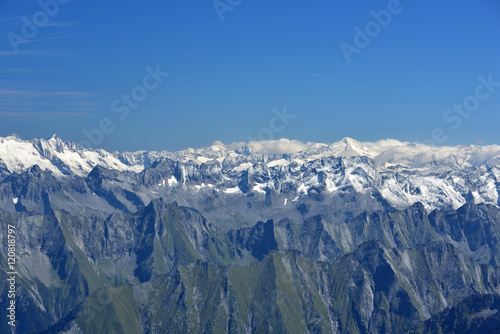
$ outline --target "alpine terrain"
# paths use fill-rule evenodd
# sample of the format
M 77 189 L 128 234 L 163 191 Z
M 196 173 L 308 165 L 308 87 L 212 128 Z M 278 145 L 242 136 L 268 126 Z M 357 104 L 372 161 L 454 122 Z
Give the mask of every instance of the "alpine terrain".
M 372 143 L 345 138 L 333 144 L 299 143 L 287 139 L 226 145 L 218 142 L 209 147 L 172 152 L 107 152 L 101 149 L 90 149 L 58 138 L 25 140 L 16 135 L 0 138 L 0 268 L 0 333 L 43 333 L 500 333 L 500 145 L 437 147 L 388 139 Z M 15 320 L 9 316 L 12 300 L 15 306 Z

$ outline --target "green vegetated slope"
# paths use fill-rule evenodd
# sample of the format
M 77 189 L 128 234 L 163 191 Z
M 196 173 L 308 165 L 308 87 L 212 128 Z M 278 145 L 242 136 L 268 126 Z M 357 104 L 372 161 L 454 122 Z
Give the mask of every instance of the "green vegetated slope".
M 253 226 L 221 232 L 195 210 L 158 199 L 134 213 L 118 211 L 108 216 L 97 210 L 76 216 L 64 210 L 49 210 L 43 214 L 0 212 L 1 224 L 15 223 L 19 231 L 18 248 L 19 291 L 16 333 L 406 333 L 492 332 L 498 322 L 500 279 L 498 240 L 500 236 L 500 210 L 494 206 L 467 204 L 458 210 L 427 213 L 420 203 L 402 211 L 389 210 L 362 214 L 345 223 L 334 223 L 319 215 L 300 221 L 288 220 L 258 222 Z M 6 257 L 2 249 L 0 277 L 0 308 L 6 309 Z M 0 332 L 11 332 L 3 316 L 0 320 Z M 4 228 L 0 236 L 5 241 Z

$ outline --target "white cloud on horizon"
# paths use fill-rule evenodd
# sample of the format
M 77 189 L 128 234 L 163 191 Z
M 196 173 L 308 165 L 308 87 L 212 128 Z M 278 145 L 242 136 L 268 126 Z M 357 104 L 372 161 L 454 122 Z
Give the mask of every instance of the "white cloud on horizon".
M 258 141 L 251 141 L 246 145 L 255 151 L 260 153 L 277 154 L 293 153 L 301 151 L 307 149 L 307 145 L 302 142 L 298 140 L 293 140 L 282 138 L 278 140 Z
M 258 153 L 273 154 L 285 154 L 294 153 L 319 145 L 316 143 L 311 142 L 305 143 L 296 139 L 291 140 L 286 138 L 281 138 L 277 140 L 249 141 L 248 143 L 244 142 L 234 142 L 230 144 L 226 145 L 219 141 L 214 142 L 214 145 L 218 145 L 223 146 L 227 148 L 233 150 L 246 146 Z M 318 144 L 323 146 L 324 144 Z

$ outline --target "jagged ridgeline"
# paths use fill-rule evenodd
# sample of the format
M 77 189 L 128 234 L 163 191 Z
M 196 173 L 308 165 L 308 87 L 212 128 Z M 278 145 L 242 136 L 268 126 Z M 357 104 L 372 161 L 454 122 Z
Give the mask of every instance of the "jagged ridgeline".
M 0 237 L 7 246 L 7 225 L 16 226 L 16 333 L 500 333 L 500 211 L 498 207 L 499 171 L 494 148 L 489 148 L 487 158 L 462 147 L 454 158 L 416 159 L 389 144 L 358 143 L 350 139 L 328 146 L 314 146 L 300 153 L 274 155 L 256 152 L 249 147 L 233 150 L 220 146 L 174 153 L 162 152 L 111 153 L 89 150 L 54 137 L 49 140 L 22 141 L 17 137 L 0 138 Z M 0 333 L 11 333 L 7 316 L 9 282 L 7 248 L 1 247 L 0 262 Z M 5 155 L 18 146 L 30 155 Z

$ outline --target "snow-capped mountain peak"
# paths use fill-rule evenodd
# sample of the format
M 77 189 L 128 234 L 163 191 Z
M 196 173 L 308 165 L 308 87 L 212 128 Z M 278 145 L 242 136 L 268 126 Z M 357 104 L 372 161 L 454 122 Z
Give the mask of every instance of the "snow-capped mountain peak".
M 289 203 L 304 196 L 331 196 L 353 191 L 368 197 L 382 197 L 396 208 L 403 208 L 421 201 L 427 209 L 442 208 L 457 208 L 469 200 L 499 205 L 500 163 L 500 145 L 478 146 L 437 147 L 388 139 L 375 142 L 361 142 L 347 137 L 333 144 L 309 143 L 281 139 L 276 141 L 246 143 L 225 145 L 219 142 L 204 148 L 190 148 L 176 152 L 163 152 L 147 151 L 110 153 L 100 149 L 87 149 L 77 144 L 64 141 L 55 135 L 48 139 L 21 140 L 16 134 L 0 139 L 0 178 L 15 172 L 20 173 L 36 165 L 42 170 L 51 172 L 55 178 L 86 177 L 96 165 L 118 172 L 138 173 L 145 169 L 156 170 L 153 193 L 160 193 L 164 187 L 192 187 L 196 192 L 205 189 L 219 191 L 229 196 L 251 192 L 264 197 L 271 191 L 278 192 Z
M 480 166 L 488 164 L 497 165 L 500 161 L 500 145 L 480 146 L 474 145 L 468 146 L 440 147 L 404 142 L 392 139 L 386 139 L 375 142 L 362 142 L 346 137 L 332 144 L 310 143 L 297 145 L 297 141 L 283 140 L 243 143 L 237 147 L 217 142 L 210 146 L 196 149 L 190 148 L 175 152 L 161 151 L 116 152 L 110 153 L 100 149 L 87 149 L 77 144 L 64 141 L 55 134 L 48 140 L 43 139 L 23 140 L 14 134 L 0 139 L 0 165 L 10 172 L 19 172 L 37 164 L 44 170 L 51 170 L 57 177 L 74 174 L 84 176 L 97 165 L 122 171 L 138 171 L 153 164 L 160 157 L 184 162 L 191 161 L 198 164 L 202 164 L 212 160 L 221 163 L 225 160 L 244 162 L 264 161 L 268 163 L 277 160 L 284 160 L 301 164 L 318 159 L 333 157 L 350 157 L 363 156 L 372 159 L 380 165 L 398 165 L 410 167 L 435 162 L 459 165 L 469 165 Z M 289 151 L 290 153 L 275 154 L 267 153 L 273 145 L 279 145 L 279 151 Z
M 47 140 L 43 139 L 23 140 L 16 135 L 0 138 L 0 166 L 10 172 L 15 172 L 19 173 L 37 164 L 43 170 L 51 171 L 56 177 L 60 177 L 73 175 L 84 176 L 88 174 L 97 164 L 105 167 L 122 171 L 139 171 L 143 168 L 139 166 L 130 166 L 125 164 L 113 155 L 103 150 L 89 150 L 77 144 L 63 141 L 56 134 Z

